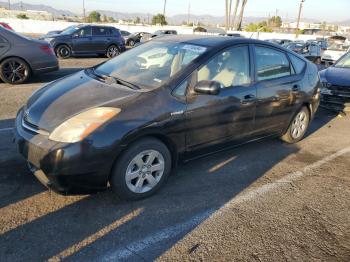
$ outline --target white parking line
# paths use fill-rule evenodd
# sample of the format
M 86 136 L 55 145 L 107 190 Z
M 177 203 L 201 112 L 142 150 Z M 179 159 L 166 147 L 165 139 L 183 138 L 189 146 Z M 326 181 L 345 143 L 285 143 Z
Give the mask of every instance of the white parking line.
M 181 234 L 186 233 L 197 226 L 212 214 L 215 211 L 212 209 L 195 216 L 183 223 L 174 225 L 159 231 L 144 238 L 129 244 L 125 247 L 114 250 L 104 256 L 101 260 L 104 261 L 115 261 L 124 260 L 132 257 L 133 256 L 138 256 L 140 251 L 146 250 L 148 248 L 154 246 L 158 243 L 163 242 L 169 239 L 177 237 Z
M 275 190 L 303 176 L 307 175 L 307 173 L 333 160 L 338 157 L 348 153 L 350 153 L 350 146 L 343 149 L 323 158 L 315 163 L 308 165 L 301 170 L 288 174 L 280 179 L 274 182 L 269 183 L 255 189 L 244 191 L 233 199 L 233 200 L 224 205 L 219 211 L 214 214 L 214 215 L 218 214 L 226 209 L 230 209 L 233 205 L 242 203 L 248 201 L 252 200 L 265 194 Z
M 114 261 L 127 259 L 133 256 L 137 256 L 139 252 L 150 248 L 156 244 L 188 232 L 188 231 L 197 226 L 206 220 L 212 219 L 222 214 L 226 210 L 230 209 L 235 205 L 254 200 L 258 198 L 282 187 L 305 175 L 314 169 L 316 169 L 342 155 L 350 153 L 350 147 L 345 148 L 303 168 L 302 170 L 290 173 L 275 182 L 269 183 L 255 189 L 244 191 L 230 201 L 217 211 L 210 210 L 194 217 L 184 223 L 175 225 L 149 235 L 144 238 L 131 243 L 125 247 L 114 250 L 106 254 L 102 259 L 102 261 Z
M 11 131 L 15 128 L 2 128 L 1 127 L 0 132 L 6 132 Z

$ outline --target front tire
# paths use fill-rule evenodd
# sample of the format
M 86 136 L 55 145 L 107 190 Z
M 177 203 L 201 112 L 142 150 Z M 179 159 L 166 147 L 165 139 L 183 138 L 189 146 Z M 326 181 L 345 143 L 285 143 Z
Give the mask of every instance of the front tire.
M 151 138 L 146 138 L 132 144 L 121 156 L 116 163 L 111 175 L 110 184 L 113 191 L 119 198 L 126 200 L 139 200 L 151 196 L 164 184 L 171 170 L 171 155 L 167 147 L 159 140 Z
M 56 55 L 57 57 L 62 59 L 66 59 L 70 57 L 71 57 L 71 48 L 70 50 L 69 46 L 65 45 L 61 45 L 56 48 Z
M 301 109 L 294 117 L 291 122 L 286 132 L 281 138 L 284 142 L 292 144 L 295 143 L 299 142 L 304 136 L 309 126 L 310 120 L 310 114 L 308 109 L 305 106 L 301 108 Z
M 3 82 L 8 83 L 13 85 L 17 84 L 21 84 L 25 82 L 29 79 L 31 72 L 29 65 L 23 60 L 19 58 L 9 58 L 4 60 L 0 65 L 0 77 Z

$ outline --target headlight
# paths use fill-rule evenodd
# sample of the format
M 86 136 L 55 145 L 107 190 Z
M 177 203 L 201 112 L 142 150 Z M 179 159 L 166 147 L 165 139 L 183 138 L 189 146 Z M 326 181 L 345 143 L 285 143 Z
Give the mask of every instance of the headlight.
M 68 143 L 74 143 L 82 140 L 103 124 L 118 114 L 122 110 L 118 108 L 104 107 L 99 107 L 97 108 L 91 109 L 77 115 L 69 119 L 60 125 L 50 134 L 49 139 L 54 141 Z

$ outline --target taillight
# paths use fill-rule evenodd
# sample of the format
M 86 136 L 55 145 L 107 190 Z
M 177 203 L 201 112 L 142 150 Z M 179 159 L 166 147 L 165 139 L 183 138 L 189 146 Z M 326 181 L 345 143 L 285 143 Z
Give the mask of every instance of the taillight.
M 49 55 L 54 55 L 54 51 L 52 47 L 51 46 L 43 45 L 39 47 L 41 48 L 40 49 L 45 53 Z

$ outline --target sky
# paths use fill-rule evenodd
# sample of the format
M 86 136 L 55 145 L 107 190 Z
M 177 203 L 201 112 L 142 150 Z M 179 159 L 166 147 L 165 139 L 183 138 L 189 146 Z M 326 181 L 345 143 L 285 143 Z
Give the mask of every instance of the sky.
M 321 21 L 341 21 L 350 19 L 350 0 L 305 0 L 302 16 Z M 85 5 L 88 12 L 96 9 L 105 10 L 117 11 L 129 13 L 163 13 L 164 0 L 85 0 Z M 261 16 L 265 17 L 277 14 L 284 18 L 295 19 L 297 16 L 300 0 L 248 0 L 245 16 Z M 167 0 L 166 15 L 187 14 L 189 3 L 191 12 L 196 15 L 209 14 L 215 16 L 223 16 L 225 12 L 225 0 Z M 23 2 L 35 4 L 42 4 L 49 5 L 55 8 L 69 10 L 82 14 L 82 4 L 83 0 L 23 0 Z M 17 0 L 11 0 L 11 2 L 20 2 Z

